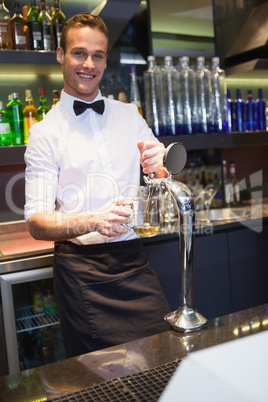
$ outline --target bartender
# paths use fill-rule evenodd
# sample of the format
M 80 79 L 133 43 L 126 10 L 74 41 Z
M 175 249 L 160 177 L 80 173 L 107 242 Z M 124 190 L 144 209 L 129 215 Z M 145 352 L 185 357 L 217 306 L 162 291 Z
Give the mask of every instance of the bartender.
M 165 331 L 167 327 L 163 317 L 170 310 L 157 278 L 146 258 L 140 240 L 134 232 L 124 226 L 130 222 L 130 201 L 139 193 L 140 175 L 140 162 L 145 174 L 155 172 L 157 178 L 166 176 L 163 164 L 164 146 L 156 139 L 139 113 L 136 105 L 126 104 L 103 97 L 100 92 L 99 85 L 106 67 L 108 47 L 108 30 L 102 19 L 86 12 L 71 17 L 63 28 L 60 45 L 57 49 L 57 59 L 62 69 L 64 84 L 60 100 L 42 121 L 31 127 L 25 156 L 26 168 L 26 193 L 25 216 L 29 231 L 35 239 L 55 241 L 54 254 L 54 285 L 57 298 L 66 356 L 71 357 Z

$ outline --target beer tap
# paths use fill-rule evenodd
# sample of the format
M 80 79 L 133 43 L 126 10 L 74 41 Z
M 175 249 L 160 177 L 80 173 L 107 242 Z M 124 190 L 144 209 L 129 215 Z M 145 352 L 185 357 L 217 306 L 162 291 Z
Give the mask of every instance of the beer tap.
M 181 332 L 191 332 L 200 330 L 206 327 L 207 323 L 207 319 L 200 314 L 194 307 L 194 236 L 195 216 L 193 196 L 190 189 L 184 184 L 178 181 L 174 180 L 172 176 L 179 174 L 183 169 L 186 163 L 187 155 L 186 151 L 181 143 L 172 143 L 167 148 L 164 157 L 164 166 L 169 176 L 164 179 L 157 179 L 153 173 L 144 179 L 149 188 L 148 201 L 149 206 L 150 193 L 155 192 L 156 187 L 163 188 L 170 192 L 174 199 L 178 209 L 179 219 L 179 242 L 181 287 L 180 292 L 180 305 L 178 309 L 166 315 L 164 318 L 171 326 L 175 330 Z

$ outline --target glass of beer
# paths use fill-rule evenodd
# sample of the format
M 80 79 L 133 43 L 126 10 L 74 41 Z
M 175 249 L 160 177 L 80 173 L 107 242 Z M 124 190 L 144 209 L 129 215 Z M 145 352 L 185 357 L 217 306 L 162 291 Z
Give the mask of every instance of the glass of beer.
M 130 226 L 136 233 L 139 237 L 150 237 L 154 236 L 159 232 L 160 226 L 160 211 L 159 209 L 160 205 L 160 201 L 158 196 L 154 195 L 152 196 L 140 196 L 133 199 L 132 206 L 132 222 Z

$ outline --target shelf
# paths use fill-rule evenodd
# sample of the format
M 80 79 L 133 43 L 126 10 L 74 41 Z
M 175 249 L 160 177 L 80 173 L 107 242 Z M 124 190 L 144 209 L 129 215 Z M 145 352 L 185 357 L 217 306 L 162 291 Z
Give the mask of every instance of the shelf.
M 256 131 L 254 132 L 241 132 L 225 133 L 203 134 L 182 135 L 166 136 L 159 136 L 158 139 L 166 146 L 173 142 L 181 142 L 185 146 L 186 150 L 199 150 L 211 148 L 215 148 L 216 149 L 232 147 L 245 146 L 252 146 L 268 144 L 268 132 L 264 131 Z
M 15 309 L 16 328 L 16 332 L 19 333 L 28 331 L 34 329 L 43 328 L 49 326 L 56 325 L 60 323 L 58 314 L 51 316 L 47 316 L 43 313 L 36 313 L 32 306 L 26 306 L 26 307 Z
M 36 74 L 40 76 L 47 76 L 50 74 L 61 74 L 61 69 L 56 59 L 56 51 L 28 51 L 20 50 L 22 51 L 10 50 L 2 50 L 0 53 L 0 74 L 17 75 L 25 75 Z
M 166 146 L 173 142 L 181 142 L 185 147 L 187 151 L 194 150 L 199 150 L 213 148 L 218 149 L 232 147 L 247 146 L 268 145 L 268 132 L 264 131 L 254 132 L 245 132 L 241 133 L 236 132 L 230 133 L 201 134 L 189 135 L 165 136 L 159 136 L 158 139 Z M 27 146 L 23 145 L 22 146 L 0 147 L 0 166 L 19 164 L 24 164 L 24 153 Z

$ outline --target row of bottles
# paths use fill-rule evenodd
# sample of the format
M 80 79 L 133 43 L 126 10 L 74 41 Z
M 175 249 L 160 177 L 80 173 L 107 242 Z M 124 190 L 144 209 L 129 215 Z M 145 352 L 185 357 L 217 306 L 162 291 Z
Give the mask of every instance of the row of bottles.
M 174 66 L 172 56 L 165 56 L 163 68 L 156 66 L 155 56 L 148 56 L 148 68 L 144 73 L 144 87 L 146 120 L 156 136 L 167 135 L 244 131 L 266 130 L 266 104 L 261 87 L 258 91 L 258 97 L 254 101 L 252 91 L 248 89 L 248 97 L 246 101 L 241 98 L 241 90 L 237 88 L 235 101 L 231 99 L 230 90 L 227 89 L 224 70 L 220 68 L 220 61 L 218 57 L 212 58 L 210 69 L 206 68 L 204 57 L 198 57 L 195 68 L 190 67 L 188 57 L 180 57 L 178 66 Z
M 201 133 L 222 132 L 228 131 L 227 116 L 227 105 L 225 73 L 220 67 L 220 61 L 218 57 L 212 58 L 211 69 L 206 69 L 204 57 L 198 57 L 196 69 L 192 69 L 189 64 L 189 57 L 185 56 L 179 59 L 179 66 L 174 68 L 172 56 L 165 56 L 165 64 L 163 69 L 156 66 L 155 60 L 155 56 L 148 56 L 148 70 L 144 72 L 145 107 L 147 124 L 152 128 L 155 135 L 169 135 Z
M 263 92 L 261 88 L 258 91 L 258 95 L 256 100 L 253 99 L 253 95 L 252 90 L 248 90 L 247 93 L 248 96 L 246 100 L 242 99 L 240 89 L 236 89 L 236 98 L 233 100 L 229 89 L 227 89 L 228 115 L 228 124 L 231 131 L 237 131 L 239 132 L 260 130 L 265 131 L 267 126 L 266 123 L 266 101 L 263 97 Z
M 48 11 L 45 0 L 40 0 L 40 9 L 36 4 L 36 0 L 32 0 L 29 7 L 26 6 L 26 12 L 22 13 L 21 7 L 19 2 L 14 2 L 14 15 L 10 18 L 10 11 L 5 7 L 4 0 L 0 0 L 0 49 L 31 50 L 42 50 L 49 51 L 56 50 L 57 46 L 59 46 L 61 33 L 66 19 L 64 14 L 61 9 L 59 0 L 54 0 L 54 7 L 50 14 Z
M 40 366 L 62 360 L 66 359 L 63 343 L 62 337 L 62 333 L 59 325 L 54 325 L 56 326 L 51 326 L 42 328 L 37 330 L 32 330 L 25 332 L 19 333 L 17 334 L 19 355 L 20 370 L 25 370 Z
M 9 100 L 5 109 L 4 106 L 3 101 L 0 101 L 0 146 L 23 145 L 28 143 L 28 135 L 30 127 L 37 122 L 42 120 L 50 108 L 47 103 L 46 97 L 45 88 L 39 88 L 39 104 L 38 108 L 35 107 L 32 96 L 32 92 L 29 88 L 25 90 L 25 107 L 20 100 L 18 93 L 14 92 L 9 96 Z M 60 95 L 60 90 L 53 90 L 53 102 L 52 107 L 59 101 Z

